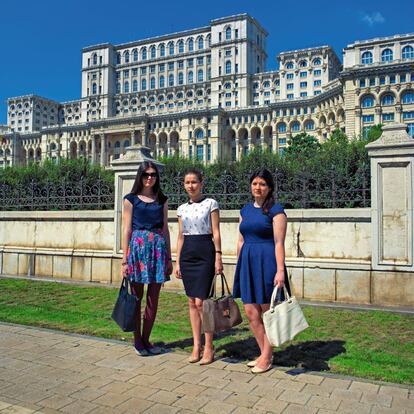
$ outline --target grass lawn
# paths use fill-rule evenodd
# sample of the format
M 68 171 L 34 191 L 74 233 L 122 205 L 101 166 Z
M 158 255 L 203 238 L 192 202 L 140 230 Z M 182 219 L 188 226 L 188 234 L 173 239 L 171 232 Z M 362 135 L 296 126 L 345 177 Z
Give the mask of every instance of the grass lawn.
M 280 366 L 291 367 L 300 367 L 317 371 L 324 371 L 398 383 L 414 384 L 414 317 L 379 311 L 355 311 L 304 306 L 304 312 L 311 328 L 298 335 L 294 341 L 274 351 L 275 363 Z M 123 333 L 111 319 L 110 315 L 118 293 L 117 289 L 25 280 L 0 279 L 0 321 L 50 328 L 108 338 L 131 340 L 132 334 Z M 187 307 L 186 296 L 175 293 L 162 291 L 157 319 L 152 336 L 152 341 L 170 348 L 190 350 L 192 342 Z M 243 359 L 254 358 L 257 354 L 257 348 L 245 320 L 239 327 L 218 336 L 215 342 L 218 355 Z

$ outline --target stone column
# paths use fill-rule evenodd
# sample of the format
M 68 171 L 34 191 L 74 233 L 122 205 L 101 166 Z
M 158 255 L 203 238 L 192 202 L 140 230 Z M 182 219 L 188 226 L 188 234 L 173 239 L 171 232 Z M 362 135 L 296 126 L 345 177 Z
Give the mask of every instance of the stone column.
M 208 145 L 207 140 L 205 137 L 203 140 L 203 160 L 204 164 L 207 164 L 207 157 Z
M 170 156 L 171 156 L 172 152 L 171 145 L 171 141 L 170 134 L 168 134 L 167 137 L 167 154 L 165 155 Z
M 402 122 L 402 107 L 403 106 L 400 105 L 396 106 L 396 117 L 395 122 L 399 123 Z
M 380 108 L 376 108 L 375 110 L 374 121 L 376 125 L 381 123 L 381 119 L 382 109 Z
M 91 160 L 92 164 L 96 163 L 96 146 L 95 135 L 92 135 L 91 140 Z
M 101 166 L 105 166 L 106 164 L 106 138 L 104 133 L 101 133 L 100 136 L 101 149 L 100 154 L 100 164 Z
M 252 147 L 252 143 L 251 130 L 248 130 L 248 152 L 251 152 Z
M 356 110 L 355 111 L 355 136 L 360 136 L 358 135 L 362 134 L 361 123 L 361 111 L 362 110 L 358 109 Z
M 131 133 L 131 145 L 135 145 L 136 144 L 135 131 L 136 130 L 131 130 L 130 135 Z
M 160 149 L 160 144 L 159 135 L 157 135 L 156 138 L 155 153 L 155 157 L 159 157 Z
M 237 136 L 235 139 L 235 147 L 236 157 L 236 161 L 239 161 L 240 159 L 240 148 L 239 139 Z
M 371 303 L 384 305 L 391 304 L 402 306 L 414 306 L 414 275 L 413 240 L 414 236 L 413 215 L 414 193 L 414 140 L 406 133 L 406 124 L 394 124 L 383 126 L 383 133 L 378 140 L 367 145 L 371 166 L 371 234 L 372 252 L 371 265 L 372 269 L 371 278 Z

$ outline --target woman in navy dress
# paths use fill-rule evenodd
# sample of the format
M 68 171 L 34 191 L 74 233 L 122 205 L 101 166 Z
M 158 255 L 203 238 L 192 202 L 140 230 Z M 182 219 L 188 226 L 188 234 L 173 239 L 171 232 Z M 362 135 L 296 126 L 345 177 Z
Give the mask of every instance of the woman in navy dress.
M 140 166 L 131 192 L 124 197 L 123 212 L 123 234 L 122 241 L 123 257 L 121 267 L 122 276 L 130 279 L 133 293 L 139 298 L 137 309 L 137 326 L 134 335 L 135 352 L 141 356 L 161 353 L 161 349 L 151 344 L 149 339 L 156 316 L 161 285 L 168 280 L 172 270 L 170 240 L 168 225 L 168 207 L 167 198 L 161 191 L 159 181 L 159 175 L 156 165 L 150 162 L 144 162 Z M 144 285 L 147 285 L 146 307 L 143 318 L 142 331 L 141 330 L 141 302 L 144 292 Z
M 249 321 L 251 329 L 260 349 L 260 355 L 256 360 L 248 362 L 248 366 L 252 368 L 252 373 L 263 373 L 272 368 L 272 348 L 266 336 L 262 318 L 262 313 L 269 309 L 273 289 L 276 285 L 281 289 L 285 284 L 289 292 L 289 285 L 285 265 L 285 249 L 284 245 L 287 225 L 287 219 L 282 205 L 274 201 L 274 182 L 271 173 L 265 169 L 260 169 L 253 173 L 250 179 L 251 191 L 254 201 L 244 206 L 241 211 L 237 252 L 238 260 L 235 274 L 233 295 L 242 299 L 246 315 Z

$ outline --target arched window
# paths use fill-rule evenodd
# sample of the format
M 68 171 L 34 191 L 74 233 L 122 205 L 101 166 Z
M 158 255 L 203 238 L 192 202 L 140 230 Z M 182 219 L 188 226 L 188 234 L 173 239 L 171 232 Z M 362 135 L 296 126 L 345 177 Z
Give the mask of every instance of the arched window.
M 121 84 L 118 82 L 116 86 L 116 92 L 117 94 L 121 93 Z
M 367 51 L 363 53 L 361 57 L 361 63 L 364 64 L 372 64 L 373 62 L 373 57 L 372 52 L 368 51 Z
M 150 89 L 155 89 L 156 85 L 155 77 L 151 77 L 150 82 Z
M 197 73 L 197 82 L 203 82 L 203 70 L 201 69 L 199 69 Z
M 299 66 L 302 67 L 307 67 L 308 64 L 306 60 L 302 60 L 299 62 Z
M 191 52 L 194 50 L 194 42 L 192 38 L 191 37 L 188 41 L 188 51 Z
M 133 86 L 132 88 L 133 92 L 137 92 L 138 90 L 138 82 L 137 80 L 133 80 Z
M 202 36 L 200 36 L 200 38 L 199 36 L 197 40 L 198 44 L 198 50 L 200 50 L 204 48 L 204 40 Z
M 316 66 L 322 65 L 321 64 L 321 59 L 319 58 L 315 58 L 313 61 L 313 65 Z
M 374 98 L 370 95 L 363 97 L 361 103 L 362 108 L 366 108 L 373 107 L 375 103 Z
M 156 51 L 155 46 L 151 46 L 150 51 L 150 55 L 153 60 L 156 56 Z
M 124 148 L 128 147 L 129 145 L 130 147 L 130 141 L 129 140 L 125 140 L 123 144 Z
M 278 127 L 278 131 L 279 133 L 283 133 L 286 132 L 286 124 L 283 122 L 279 124 Z
M 168 78 L 168 86 L 170 87 L 174 86 L 174 75 L 172 74 L 170 74 Z
M 409 46 L 405 46 L 402 50 L 402 59 L 414 59 L 414 49 L 412 46 L 408 45 Z
M 286 69 L 293 69 L 294 67 L 294 66 L 293 62 L 287 62 L 286 65 Z
M 266 88 L 270 87 L 270 82 L 268 81 L 266 81 L 263 83 L 263 87 Z
M 165 56 L 165 48 L 164 44 L 161 44 L 159 48 L 160 50 L 160 56 L 163 57 Z
M 229 27 L 227 27 L 225 31 L 225 36 L 226 40 L 231 40 L 231 28 Z
M 182 72 L 179 72 L 178 75 L 178 84 L 181 85 L 184 83 L 184 76 Z
M 211 47 L 211 35 L 207 35 L 206 39 L 208 47 Z
M 93 64 L 96 65 L 97 63 L 97 54 L 95 54 L 97 53 L 93 54 Z
M 305 130 L 314 130 L 315 127 L 314 122 L 315 121 L 309 120 L 307 122 L 306 120 L 305 126 Z
M 124 93 L 129 93 L 129 83 L 130 82 L 126 81 L 124 83 Z
M 162 95 L 158 96 L 158 100 L 159 102 L 163 102 L 164 101 L 164 97 L 165 96 Z
M 117 53 L 117 57 L 116 62 L 117 64 L 121 64 L 121 54 L 119 53 Z
M 141 91 L 145 91 L 147 87 L 147 84 L 146 79 L 142 79 L 141 82 Z
M 167 97 L 167 100 L 173 100 L 174 97 L 173 94 L 169 94 Z
M 171 55 L 169 56 L 174 55 L 174 43 L 172 42 L 171 41 L 168 45 L 169 51 L 169 55 Z
M 132 53 L 133 53 L 133 61 L 138 61 L 138 53 L 137 49 L 134 49 Z
M 120 141 L 116 141 L 116 142 L 114 146 L 116 148 L 120 148 L 121 144 Z
M 230 74 L 231 72 L 231 61 L 229 60 L 227 60 L 225 64 L 225 72 L 226 74 Z
M 97 92 L 97 85 L 98 84 L 94 83 L 92 85 L 92 94 L 94 94 L 94 96 Z
M 184 53 L 184 43 L 181 39 L 178 43 L 178 52 L 180 53 Z
M 159 79 L 159 88 L 161 88 L 165 87 L 165 78 L 162 74 Z
M 391 49 L 387 48 L 388 49 L 384 49 L 381 54 L 381 58 L 382 62 L 389 62 L 393 60 L 393 53 Z
M 193 83 L 193 73 L 194 72 L 190 71 L 188 73 L 188 79 L 187 83 L 189 84 Z
M 204 137 L 204 131 L 202 129 L 198 129 L 196 130 L 194 135 L 196 139 L 203 139 Z
M 381 101 L 382 105 L 393 105 L 395 101 L 394 96 L 391 94 L 387 94 L 383 96 Z
M 406 92 L 402 95 L 402 103 L 405 104 L 413 104 L 414 102 L 414 92 L 410 91 Z
M 224 84 L 224 89 L 230 89 L 231 88 L 231 84 L 232 83 L 228 82 Z
M 129 63 L 130 59 L 130 55 L 128 51 L 126 51 L 124 55 L 124 61 L 125 63 Z
M 292 126 L 292 130 L 293 132 L 297 132 L 300 131 L 300 123 L 298 121 L 294 121 L 296 122 L 293 122 Z
M 142 60 L 146 60 L 147 58 L 147 49 L 144 47 L 141 52 L 141 54 Z

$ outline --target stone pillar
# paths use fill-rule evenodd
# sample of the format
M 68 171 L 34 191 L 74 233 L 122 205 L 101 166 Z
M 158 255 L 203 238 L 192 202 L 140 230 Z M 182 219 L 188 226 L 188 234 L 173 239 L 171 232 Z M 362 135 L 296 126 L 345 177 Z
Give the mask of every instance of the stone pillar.
M 374 122 L 376 125 L 381 123 L 381 118 L 382 110 L 381 108 L 377 108 L 375 109 Z
M 207 155 L 208 147 L 207 140 L 205 137 L 203 140 L 203 163 L 206 164 L 207 164 L 207 157 L 208 153 Z
M 402 122 L 402 107 L 403 106 L 400 105 L 396 106 L 396 117 L 395 122 L 399 123 Z
M 252 147 L 252 143 L 251 130 L 248 130 L 248 151 L 250 154 Z
M 100 164 L 101 166 L 105 166 L 106 164 L 106 138 L 104 133 L 101 133 L 100 136 L 101 145 L 100 158 Z
M 96 146 L 95 135 L 92 135 L 91 140 L 91 160 L 92 164 L 96 163 Z
M 414 269 L 413 246 L 414 231 L 413 220 L 414 186 L 414 140 L 406 133 L 406 124 L 394 124 L 383 126 L 383 133 L 378 140 L 367 145 L 371 166 L 371 218 L 372 256 L 371 299 L 372 303 L 384 305 L 391 304 L 402 306 L 414 306 Z
M 362 134 L 361 121 L 361 111 L 362 110 L 359 109 L 355 110 L 355 136 L 358 136 Z
M 236 161 L 239 161 L 240 159 L 240 146 L 239 139 L 237 136 L 235 139 L 235 147 L 236 157 Z
M 171 139 L 169 134 L 167 137 L 167 151 L 166 155 L 169 156 L 171 156 L 173 152 L 171 146 Z
M 155 154 L 154 154 L 157 158 L 159 157 L 160 149 L 160 144 L 159 135 L 156 136 L 156 137 Z
M 135 145 L 136 144 L 135 131 L 136 130 L 131 130 L 130 134 L 131 136 L 131 140 L 130 138 L 131 144 L 131 145 Z

